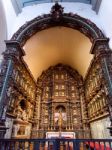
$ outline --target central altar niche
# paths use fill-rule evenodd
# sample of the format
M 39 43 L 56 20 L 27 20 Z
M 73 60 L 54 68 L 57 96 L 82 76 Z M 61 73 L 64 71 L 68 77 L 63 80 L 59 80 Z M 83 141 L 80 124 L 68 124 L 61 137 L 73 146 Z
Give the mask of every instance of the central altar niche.
M 50 67 L 49 69 L 43 72 L 41 76 L 37 79 L 37 93 L 35 104 L 34 118 L 34 122 L 32 132 L 32 137 L 35 138 L 41 138 L 46 137 L 46 133 L 52 132 L 53 133 L 64 132 L 68 133 L 72 132 L 74 133 L 75 132 L 77 138 L 82 138 L 83 131 L 85 126 L 83 119 L 84 115 L 86 115 L 85 106 L 85 102 L 83 84 L 83 80 L 81 76 L 78 72 L 69 66 L 60 64 L 58 64 L 58 65 Z
M 66 128 L 65 125 L 67 121 L 67 116 L 65 107 L 61 105 L 60 105 L 56 107 L 54 115 L 54 120 L 55 128 L 57 128 L 57 130 L 62 130 L 62 129 Z

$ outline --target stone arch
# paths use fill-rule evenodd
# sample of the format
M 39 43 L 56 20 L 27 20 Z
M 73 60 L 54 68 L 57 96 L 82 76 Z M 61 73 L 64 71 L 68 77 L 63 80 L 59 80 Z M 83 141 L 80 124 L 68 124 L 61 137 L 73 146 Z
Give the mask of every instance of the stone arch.
M 72 28 L 76 30 L 78 30 L 82 33 L 89 38 L 92 43 L 97 39 L 101 39 L 105 38 L 105 37 L 101 30 L 92 22 L 88 19 L 86 19 L 76 14 L 70 13 L 63 13 L 63 7 L 57 3 L 51 8 L 51 10 L 50 14 L 45 14 L 41 16 L 37 16 L 39 17 L 33 19 L 33 20 L 27 22 L 12 36 L 11 40 L 15 40 L 19 42 L 21 46 L 25 46 L 24 45 L 29 38 L 38 32 L 43 30 L 49 28 L 57 26 L 62 26 Z

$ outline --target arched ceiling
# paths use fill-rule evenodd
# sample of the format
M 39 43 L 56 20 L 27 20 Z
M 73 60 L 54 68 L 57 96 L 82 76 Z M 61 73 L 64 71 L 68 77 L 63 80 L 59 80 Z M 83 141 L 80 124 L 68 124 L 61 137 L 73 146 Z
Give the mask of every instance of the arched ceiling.
M 64 27 L 53 27 L 39 32 L 30 38 L 26 43 L 24 47 L 25 53 L 26 51 L 26 55 L 24 58 L 30 69 L 35 78 L 35 79 L 41 75 L 42 71 L 48 69 L 49 66 L 55 65 L 59 63 L 67 64 L 74 68 L 75 69 L 84 77 L 86 72 L 87 72 L 88 67 L 93 56 L 90 54 L 89 53 L 91 46 L 92 45 L 88 38 L 84 35 L 78 31 L 70 28 Z

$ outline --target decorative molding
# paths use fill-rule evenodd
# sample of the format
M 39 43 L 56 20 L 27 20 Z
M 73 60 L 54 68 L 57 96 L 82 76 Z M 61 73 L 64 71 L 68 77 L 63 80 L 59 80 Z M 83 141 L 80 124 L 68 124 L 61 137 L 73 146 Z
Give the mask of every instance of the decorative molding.
M 101 38 L 99 39 L 95 39 L 93 43 L 91 48 L 90 53 L 93 54 L 97 53 L 97 52 L 102 50 L 105 51 L 110 51 L 109 44 L 108 46 L 109 39 L 107 38 Z
M 67 65 L 61 64 L 57 64 L 56 66 L 52 66 L 42 73 L 40 77 L 38 78 L 37 83 L 37 96 L 36 101 L 37 101 L 34 112 L 35 123 L 35 126 L 33 127 L 33 131 L 37 130 L 37 125 L 39 130 L 41 129 L 44 130 L 40 133 L 44 135 L 44 131 L 48 132 L 49 131 L 55 131 L 55 132 L 59 131 L 59 128 L 57 114 L 59 114 L 60 107 L 62 110 L 64 114 L 65 112 L 65 118 L 63 115 L 64 121 L 63 119 L 62 131 L 70 131 L 79 130 L 81 131 L 77 134 L 81 139 L 80 132 L 85 132 L 82 134 L 85 134 L 87 130 L 85 129 L 85 125 L 89 130 L 89 126 L 86 119 L 87 117 L 87 112 L 86 108 L 84 92 L 83 79 L 81 75 L 74 69 Z M 38 133 L 38 131 L 36 136 L 32 135 L 34 139 L 35 138 L 39 137 L 37 138 L 44 137 Z M 39 122 L 35 122 L 37 120 L 38 118 Z M 41 83 L 41 87 L 40 89 L 40 85 Z
M 38 32 L 43 30 L 49 28 L 57 26 L 62 26 L 72 28 L 76 30 L 78 30 L 89 38 L 92 43 L 95 39 L 105 38 L 101 30 L 92 22 L 88 19 L 86 19 L 76 14 L 70 13 L 63 13 L 63 7 L 60 5 L 55 4 L 51 9 L 51 13 L 49 14 L 45 14 L 41 16 L 39 16 L 30 21 L 25 23 L 12 37 L 11 40 L 16 40 L 21 43 L 20 44 L 21 46 L 25 46 L 24 45 L 29 38 Z M 56 8 L 57 7 L 59 8 Z M 55 19 L 57 20 L 54 20 Z
M 52 5 L 51 12 L 51 16 L 53 20 L 57 22 L 57 21 L 61 20 L 61 19 L 63 15 L 64 7 L 62 7 L 62 6 L 58 4 L 58 3 L 57 1 L 53 7 Z

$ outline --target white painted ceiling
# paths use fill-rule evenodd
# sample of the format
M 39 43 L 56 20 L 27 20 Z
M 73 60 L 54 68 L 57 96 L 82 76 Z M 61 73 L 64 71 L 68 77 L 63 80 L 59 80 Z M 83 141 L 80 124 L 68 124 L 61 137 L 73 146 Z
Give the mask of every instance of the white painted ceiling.
M 20 2 L 23 7 L 36 4 L 43 3 L 55 2 L 55 0 L 19 0 L 19 4 Z M 77 2 L 90 4 L 91 2 L 91 0 L 58 0 L 58 2 Z M 16 0 L 16 1 L 17 1 L 18 0 Z
M 26 51 L 26 57 L 25 55 L 24 59 L 28 65 L 35 79 L 41 75 L 42 71 L 48 69 L 49 66 L 55 65 L 59 63 L 67 64 L 74 68 L 75 69 L 84 77 L 86 72 L 87 72 L 88 67 L 93 56 L 89 53 L 91 47 L 91 43 L 87 37 L 78 31 L 70 28 L 62 27 L 55 27 L 53 28 L 47 29 L 37 33 L 28 40 L 24 47 L 25 53 Z

